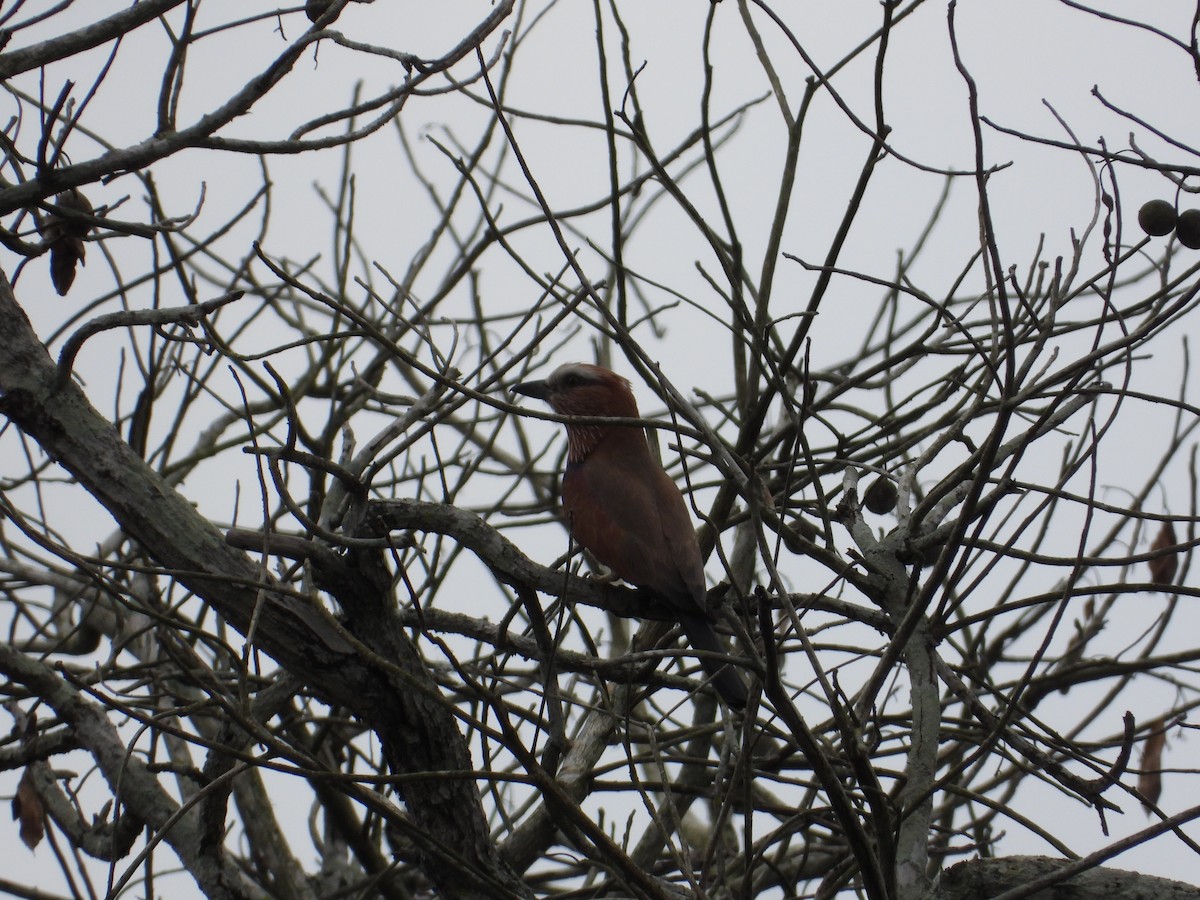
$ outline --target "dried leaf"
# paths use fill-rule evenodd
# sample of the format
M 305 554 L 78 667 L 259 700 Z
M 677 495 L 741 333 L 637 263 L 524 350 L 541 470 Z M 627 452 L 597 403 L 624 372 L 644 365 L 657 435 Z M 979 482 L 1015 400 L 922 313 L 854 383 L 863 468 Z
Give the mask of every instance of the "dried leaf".
M 12 801 L 13 818 L 20 821 L 19 833 L 23 842 L 32 850 L 40 843 L 44 836 L 44 823 L 45 815 L 44 806 L 34 786 L 30 769 L 25 768 Z
M 1169 590 L 1172 586 L 1174 578 L 1178 569 L 1178 551 L 1151 558 L 1149 562 L 1151 581 L 1157 587 L 1164 590 Z M 1165 521 L 1150 547 L 1151 551 L 1160 551 L 1178 544 L 1173 526 L 1170 521 Z
M 1160 797 L 1162 786 L 1162 755 L 1166 741 L 1166 724 L 1161 718 L 1149 724 L 1149 733 L 1145 741 L 1138 781 L 1138 789 L 1143 797 L 1143 806 L 1149 813 Z
M 50 270 L 51 280 L 59 296 L 65 296 L 73 283 L 75 276 L 77 263 L 82 261 L 82 254 L 77 254 L 70 238 L 53 245 L 50 251 Z
M 65 296 L 74 281 L 77 265 L 84 263 L 86 254 L 84 239 L 91 229 L 90 225 L 52 211 L 45 214 L 39 222 L 39 232 L 49 245 L 50 271 L 52 283 L 60 296 Z M 77 188 L 59 193 L 55 198 L 55 203 L 58 207 L 88 215 L 95 214 L 92 205 Z

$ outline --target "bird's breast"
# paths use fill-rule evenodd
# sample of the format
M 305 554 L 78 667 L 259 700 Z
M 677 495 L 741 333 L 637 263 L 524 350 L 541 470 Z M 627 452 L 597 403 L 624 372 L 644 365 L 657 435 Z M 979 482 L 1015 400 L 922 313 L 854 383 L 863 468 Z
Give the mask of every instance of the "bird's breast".
M 673 606 L 694 611 L 697 605 L 704 607 L 704 576 L 700 553 L 684 501 L 675 485 L 656 464 L 652 469 L 591 457 L 583 462 L 569 463 L 563 475 L 562 494 L 564 514 L 575 541 L 602 563 L 630 584 L 653 591 Z

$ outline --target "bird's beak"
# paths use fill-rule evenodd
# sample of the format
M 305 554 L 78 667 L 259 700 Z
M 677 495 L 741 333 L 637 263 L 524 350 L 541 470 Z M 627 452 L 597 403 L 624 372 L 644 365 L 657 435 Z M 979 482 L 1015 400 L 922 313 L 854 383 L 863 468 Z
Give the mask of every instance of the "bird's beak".
M 550 393 L 550 388 L 547 380 L 537 380 L 518 384 L 512 387 L 510 391 L 546 401 Z

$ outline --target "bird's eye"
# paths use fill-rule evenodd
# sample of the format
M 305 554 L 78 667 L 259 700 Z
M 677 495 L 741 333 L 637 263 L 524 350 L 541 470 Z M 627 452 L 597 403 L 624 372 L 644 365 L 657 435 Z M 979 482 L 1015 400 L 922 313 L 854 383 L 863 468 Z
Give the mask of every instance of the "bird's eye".
M 584 379 L 580 374 L 573 372 L 564 375 L 562 382 L 562 386 L 565 388 L 571 388 L 578 387 L 584 384 Z

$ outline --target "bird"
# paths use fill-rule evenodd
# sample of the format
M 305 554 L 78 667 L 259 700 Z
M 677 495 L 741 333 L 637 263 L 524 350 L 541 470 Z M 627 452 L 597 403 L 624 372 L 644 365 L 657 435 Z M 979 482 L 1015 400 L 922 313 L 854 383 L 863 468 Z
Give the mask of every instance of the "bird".
M 663 602 L 680 624 L 692 648 L 714 654 L 729 655 L 708 617 L 702 556 L 690 516 L 680 490 L 651 453 L 643 428 L 636 424 L 566 423 L 568 451 L 561 487 L 562 506 L 567 525 L 575 541 L 620 578 Z M 630 381 L 609 369 L 585 363 L 565 363 L 554 370 L 548 378 L 516 384 L 511 391 L 547 402 L 554 411 L 562 416 L 640 418 Z M 748 699 L 747 687 L 733 667 L 709 655 L 700 660 L 722 699 L 733 709 L 743 709 Z

